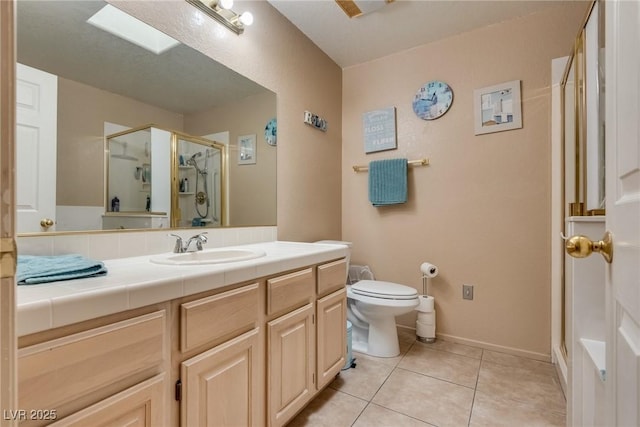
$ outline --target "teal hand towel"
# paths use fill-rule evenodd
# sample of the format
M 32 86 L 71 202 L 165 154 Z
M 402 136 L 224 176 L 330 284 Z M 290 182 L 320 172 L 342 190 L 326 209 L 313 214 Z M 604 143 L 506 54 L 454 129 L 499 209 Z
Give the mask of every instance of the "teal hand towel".
M 102 262 L 89 259 L 80 255 L 74 254 L 69 255 L 49 256 L 42 256 L 20 255 L 17 260 L 17 270 L 16 279 L 18 285 L 35 284 L 65 280 L 106 275 L 108 271 Z
M 402 158 L 392 159 L 373 161 L 369 164 L 369 199 L 374 207 L 406 203 L 407 199 L 407 159 Z

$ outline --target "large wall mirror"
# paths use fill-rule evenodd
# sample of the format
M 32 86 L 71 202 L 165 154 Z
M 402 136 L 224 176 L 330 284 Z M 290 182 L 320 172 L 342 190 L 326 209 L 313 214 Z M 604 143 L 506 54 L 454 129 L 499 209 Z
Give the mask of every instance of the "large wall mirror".
M 171 176 L 171 166 L 153 162 L 151 146 L 122 140 L 106 146 L 104 136 L 153 124 L 160 129 L 222 145 L 224 150 L 215 151 L 214 146 L 195 149 L 186 145 L 182 148 L 183 164 L 175 176 L 192 174 L 202 187 L 206 167 L 209 180 L 216 174 L 219 183 L 224 182 L 224 191 L 192 206 L 206 212 L 202 221 L 193 221 L 198 215 L 186 213 L 176 226 L 251 226 L 276 224 L 276 146 L 265 141 L 265 128 L 276 117 L 276 94 L 223 66 L 202 53 L 171 39 L 153 52 L 86 21 L 108 5 L 102 1 L 46 1 L 18 0 L 16 5 L 18 78 L 17 85 L 17 181 L 18 233 L 103 230 L 105 214 L 109 213 L 114 195 L 108 195 L 107 150 L 117 155 L 115 161 L 125 165 L 127 179 L 114 185 L 132 182 L 135 187 L 119 189 L 142 214 L 154 215 L 154 197 L 146 197 L 153 191 L 171 191 L 162 184 L 150 186 L 146 179 L 162 175 Z M 238 145 L 249 136 L 254 136 L 253 163 L 241 160 Z M 164 227 L 172 225 L 166 221 L 149 221 L 139 227 Z M 185 162 L 193 156 L 198 168 Z M 178 159 L 181 153 L 165 153 Z M 222 205 L 226 212 L 214 213 Z M 225 158 L 215 153 L 225 151 Z M 206 192 L 203 187 L 193 192 Z

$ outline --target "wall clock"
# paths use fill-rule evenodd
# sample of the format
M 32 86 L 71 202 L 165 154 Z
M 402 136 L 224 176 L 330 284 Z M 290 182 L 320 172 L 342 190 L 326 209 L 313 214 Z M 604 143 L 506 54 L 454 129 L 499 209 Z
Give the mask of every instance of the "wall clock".
M 445 114 L 452 105 L 453 97 L 453 92 L 449 85 L 441 81 L 434 80 L 427 83 L 420 88 L 416 94 L 413 101 L 413 110 L 418 117 L 424 120 L 433 120 L 438 118 Z
M 276 118 L 274 118 L 269 121 L 265 127 L 265 140 L 268 144 L 272 146 L 276 146 L 277 144 L 277 122 Z

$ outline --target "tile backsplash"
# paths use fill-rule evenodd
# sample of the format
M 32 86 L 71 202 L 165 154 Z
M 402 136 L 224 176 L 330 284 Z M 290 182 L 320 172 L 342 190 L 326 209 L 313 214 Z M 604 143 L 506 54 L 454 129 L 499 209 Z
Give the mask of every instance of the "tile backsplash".
M 18 255 L 57 255 L 74 253 L 83 255 L 93 259 L 103 260 L 155 254 L 172 251 L 175 243 L 175 237 L 170 236 L 169 233 L 177 234 L 183 238 L 187 238 L 199 232 L 207 232 L 208 242 L 204 248 L 211 248 L 272 241 L 277 240 L 277 226 L 264 226 L 260 227 L 215 228 L 166 230 L 168 229 L 124 232 L 76 233 L 53 235 L 17 236 Z

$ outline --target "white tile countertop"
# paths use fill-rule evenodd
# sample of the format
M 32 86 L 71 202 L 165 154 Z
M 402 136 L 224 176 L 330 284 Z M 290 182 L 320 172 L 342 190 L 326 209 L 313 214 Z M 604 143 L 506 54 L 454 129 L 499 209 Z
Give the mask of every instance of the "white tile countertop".
M 228 249 L 253 249 L 265 251 L 266 255 L 256 259 L 218 264 L 180 266 L 155 264 L 150 261 L 151 256 L 132 257 L 103 261 L 109 273 L 105 276 L 31 285 L 21 285 L 17 287 L 17 335 L 21 336 L 178 298 L 278 273 L 340 258 L 347 255 L 347 247 L 342 245 L 274 241 L 270 242 L 224 247 Z

